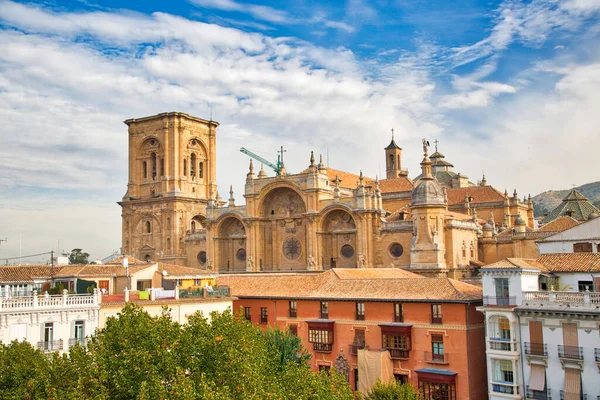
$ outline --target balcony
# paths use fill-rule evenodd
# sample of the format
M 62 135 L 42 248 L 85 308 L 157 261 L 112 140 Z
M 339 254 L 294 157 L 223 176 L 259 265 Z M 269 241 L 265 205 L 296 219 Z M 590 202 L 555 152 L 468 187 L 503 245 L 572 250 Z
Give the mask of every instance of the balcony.
M 332 350 L 332 344 L 318 343 L 313 343 L 313 350 L 316 352 L 326 353 L 330 353 Z
M 365 344 L 353 344 L 349 345 L 349 353 L 352 355 L 356 355 L 358 354 L 358 350 L 363 349 L 365 349 Z
M 594 309 L 598 306 L 600 306 L 600 292 L 575 292 L 541 291 L 523 292 L 523 301 L 521 307 L 528 308 L 526 307 L 536 308 L 543 307 L 558 308 L 562 310 L 572 308 L 589 308 Z
M 560 392 L 560 400 L 569 400 L 575 398 L 577 398 L 581 400 L 587 400 L 588 398 L 587 394 L 578 394 L 566 392 L 562 390 Z
M 329 315 L 328 311 L 321 311 L 320 314 L 320 319 L 329 319 Z
M 576 346 L 568 346 L 558 345 L 558 348 L 559 358 L 573 360 L 583 360 L 583 354 L 582 347 Z
M 406 349 L 386 348 L 385 350 L 389 351 L 390 355 L 392 359 L 401 360 L 405 360 L 409 359 L 409 351 L 411 350 Z
M 543 391 L 538 391 L 530 390 L 528 385 L 527 387 L 526 394 L 526 399 L 529 400 L 552 400 L 551 390 Z
M 82 346 L 82 347 L 86 345 L 87 341 L 87 339 L 85 338 L 70 338 L 68 342 L 68 344 L 69 348 L 73 347 L 77 345 Z
M 290 309 L 289 312 L 289 317 L 292 318 L 296 318 L 297 316 L 297 310 L 295 309 Z
M 600 363 L 600 349 L 598 348 L 596 348 L 595 351 L 595 359 L 596 363 Z
M 511 382 L 492 382 L 492 391 L 495 393 L 512 394 L 514 395 L 519 394 L 519 390 L 517 385 L 515 383 Z
M 394 322 L 397 323 L 402 323 L 404 321 L 403 314 L 395 314 L 394 317 Z
M 63 341 L 61 338 L 60 340 L 50 341 L 39 341 L 37 344 L 37 349 L 46 352 L 62 351 L 63 349 Z
M 442 324 L 442 317 L 432 317 L 431 319 L 431 323 L 434 324 Z
M 488 339 L 489 344 L 489 348 L 492 350 L 506 351 L 517 352 L 517 343 L 511 339 L 493 338 Z
M 525 342 L 524 344 L 525 354 L 529 356 L 533 356 L 546 357 L 548 356 L 547 345 L 547 344 Z
M 506 297 L 502 297 L 484 296 L 483 299 L 483 305 L 486 306 L 516 306 L 516 297 L 512 296 Z
M 449 364 L 448 358 L 449 354 L 448 353 L 438 354 L 426 351 L 424 354 L 425 362 L 433 364 Z

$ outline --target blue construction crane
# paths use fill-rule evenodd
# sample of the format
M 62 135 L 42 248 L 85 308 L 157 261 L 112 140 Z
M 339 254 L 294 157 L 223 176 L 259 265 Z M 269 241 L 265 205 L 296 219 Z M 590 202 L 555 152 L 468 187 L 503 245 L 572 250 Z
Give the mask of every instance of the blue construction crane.
M 241 150 L 239 151 L 268 166 L 273 169 L 276 173 L 278 175 L 280 175 L 280 172 L 282 164 L 282 158 L 283 152 L 286 152 L 286 150 L 283 150 L 283 146 L 281 149 L 281 155 L 278 155 L 278 157 L 277 164 L 272 163 L 258 155 L 250 151 L 243 147 L 239 149 Z

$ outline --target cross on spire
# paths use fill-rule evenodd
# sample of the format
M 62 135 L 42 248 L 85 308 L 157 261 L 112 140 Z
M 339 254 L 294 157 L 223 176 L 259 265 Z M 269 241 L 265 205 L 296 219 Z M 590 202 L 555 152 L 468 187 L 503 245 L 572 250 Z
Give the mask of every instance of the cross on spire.
M 392 136 L 392 140 L 394 140 L 394 128 L 391 129 Z
M 438 145 L 439 141 L 438 142 L 437 137 L 434 141 L 435 145 L 435 150 L 437 153 L 438 149 Z

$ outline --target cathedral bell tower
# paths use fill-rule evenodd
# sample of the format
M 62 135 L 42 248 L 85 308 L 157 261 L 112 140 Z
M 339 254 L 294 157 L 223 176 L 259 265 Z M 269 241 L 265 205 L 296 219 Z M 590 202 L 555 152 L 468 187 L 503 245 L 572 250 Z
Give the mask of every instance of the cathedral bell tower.
M 186 234 L 202 229 L 208 200 L 216 193 L 216 129 L 219 123 L 176 112 L 170 112 L 137 119 L 130 119 L 123 122 L 129 127 L 129 174 L 127 192 L 120 203 L 122 210 L 122 252 L 146 261 L 161 261 L 186 265 L 185 242 Z
M 392 179 L 408 175 L 408 171 L 403 171 L 401 167 L 401 155 L 402 149 L 396 143 L 394 139 L 394 129 L 392 129 L 392 138 L 390 144 L 385 148 L 386 162 L 386 179 Z
M 428 155 L 428 149 L 429 143 L 423 138 L 424 159 L 421 163 L 422 169 L 422 176 L 418 184 L 412 191 L 411 209 L 413 217 L 413 239 L 411 247 L 411 254 L 410 269 L 436 276 L 447 273 L 447 268 L 445 260 L 445 231 L 444 215 L 447 209 L 446 192 L 432 175 L 431 162 Z

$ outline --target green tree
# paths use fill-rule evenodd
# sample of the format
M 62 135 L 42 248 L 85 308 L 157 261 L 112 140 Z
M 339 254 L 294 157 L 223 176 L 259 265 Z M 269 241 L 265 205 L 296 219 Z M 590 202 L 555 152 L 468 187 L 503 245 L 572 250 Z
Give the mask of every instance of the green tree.
M 409 384 L 403 384 L 397 383 L 394 379 L 386 384 L 382 383 L 381 381 L 377 381 L 375 385 L 371 389 L 370 395 L 363 397 L 366 400 L 421 400 L 422 396 Z
M 69 259 L 69 263 L 72 264 L 88 264 L 89 262 L 89 254 L 85 252 L 84 252 L 80 249 L 76 248 L 71 251 L 68 257 Z
M 0 399 L 40 399 L 47 398 L 47 390 L 50 379 L 50 369 L 49 364 L 43 353 L 33 348 L 29 343 L 13 341 L 10 345 L 0 344 Z
M 301 339 L 294 335 L 292 335 L 290 331 L 282 331 L 277 328 L 273 328 L 269 327 L 264 334 L 270 346 L 278 353 L 281 367 L 285 367 L 289 363 L 297 363 L 305 366 L 311 356 L 303 347 Z

